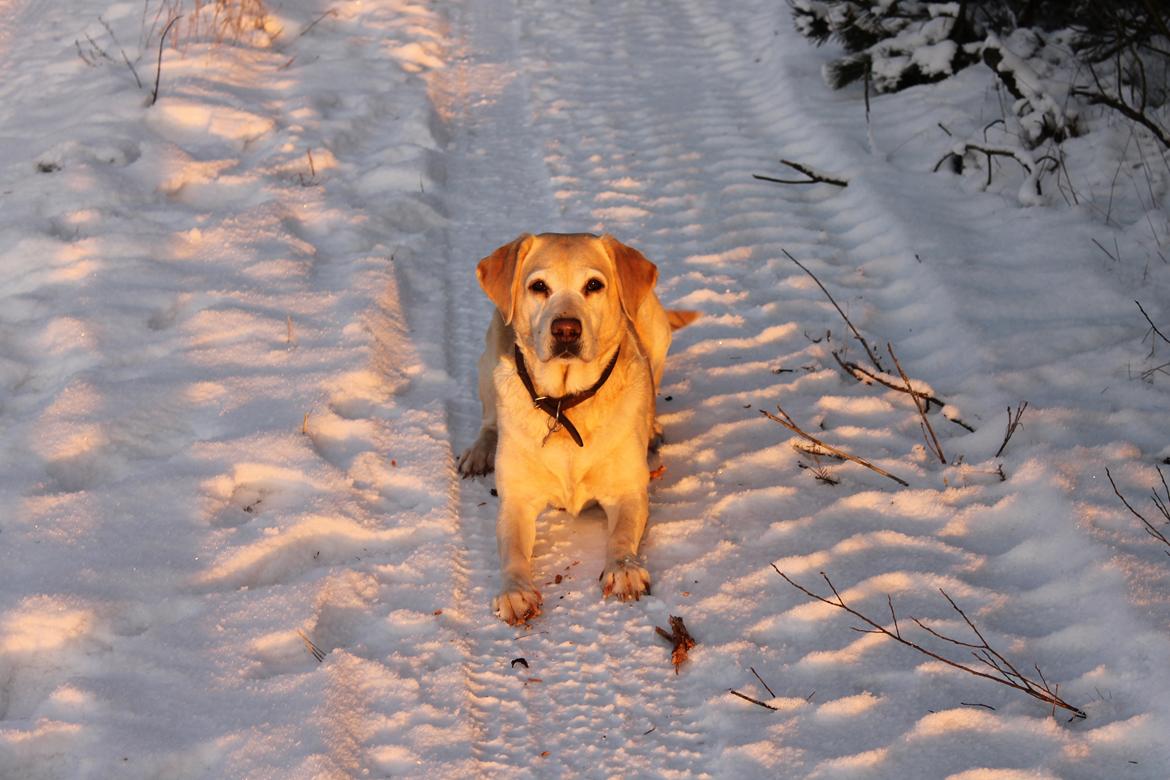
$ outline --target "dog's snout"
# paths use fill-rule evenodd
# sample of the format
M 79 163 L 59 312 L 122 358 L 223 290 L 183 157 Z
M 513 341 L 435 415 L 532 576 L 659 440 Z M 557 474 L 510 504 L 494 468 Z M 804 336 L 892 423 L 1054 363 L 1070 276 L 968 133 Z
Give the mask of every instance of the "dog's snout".
M 563 344 L 574 343 L 580 339 L 582 330 L 582 324 L 579 319 L 562 317 L 554 319 L 551 324 L 551 332 L 556 342 Z

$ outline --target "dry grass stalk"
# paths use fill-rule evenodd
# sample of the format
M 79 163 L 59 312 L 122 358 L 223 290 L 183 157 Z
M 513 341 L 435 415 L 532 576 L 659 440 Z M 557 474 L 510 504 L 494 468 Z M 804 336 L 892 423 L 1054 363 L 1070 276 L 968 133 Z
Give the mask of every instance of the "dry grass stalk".
M 842 458 L 859 464 L 896 482 L 905 487 L 909 487 L 909 483 L 885 470 L 861 458 L 829 445 L 801 429 L 794 423 L 792 419 L 781 407 L 777 406 L 780 417 L 773 415 L 765 410 L 759 410 L 763 415 L 832 454 Z
M 1125 498 L 1119 490 L 1111 475 L 1110 471 L 1106 467 L 1106 474 L 1115 493 L 1130 512 L 1141 521 L 1147 534 L 1167 547 L 1166 554 L 1170 556 L 1170 539 L 1150 521 L 1133 507 Z M 1156 466 L 1166 495 L 1164 499 L 1157 491 L 1156 486 L 1151 489 L 1152 495 L 1152 500 L 1160 514 L 1165 518 L 1167 524 L 1170 524 L 1170 488 L 1167 484 L 1166 479 L 1160 468 Z
M 926 415 L 927 404 L 920 402 L 918 395 L 914 392 L 911 382 L 901 366 L 892 347 L 892 343 L 887 343 L 887 349 L 905 385 L 906 391 L 911 397 L 920 416 L 925 438 L 928 433 L 927 441 L 942 464 L 946 465 L 947 461 L 937 437 Z
M 843 610 L 865 623 L 869 628 L 852 627 L 858 632 L 881 634 L 944 664 L 1019 691 L 1051 706 L 1054 714 L 1057 707 L 1072 713 L 1072 718 L 1083 719 L 1088 716 L 1085 712 L 1059 697 L 1059 686 L 1051 687 L 1037 665 L 1033 666 L 1040 680 L 1034 680 L 1021 673 L 1013 663 L 992 647 L 970 618 L 943 590 L 939 591 L 950 605 L 963 619 L 978 639 L 977 643 L 955 639 L 931 628 L 917 618 L 910 618 L 914 623 L 931 635 L 952 645 L 969 649 L 973 657 L 991 671 L 987 672 L 945 657 L 905 638 L 900 630 L 891 597 L 887 597 L 894 628 L 893 632 L 846 604 L 826 574 L 821 574 L 833 595 L 833 599 L 816 594 L 797 583 L 772 564 L 773 569 L 787 582 L 810 598 Z
M 1028 401 L 1022 401 L 1014 413 L 1010 405 L 1007 409 L 1008 421 L 1003 441 L 995 454 L 995 457 L 1000 457 L 1011 438 L 1020 425 L 1021 418 L 1028 405 Z
M 159 91 L 161 76 L 161 69 L 164 46 L 168 35 L 175 24 L 179 21 L 180 17 L 176 16 L 170 19 L 159 38 L 158 52 L 156 70 L 156 76 L 149 106 L 153 106 L 157 102 Z

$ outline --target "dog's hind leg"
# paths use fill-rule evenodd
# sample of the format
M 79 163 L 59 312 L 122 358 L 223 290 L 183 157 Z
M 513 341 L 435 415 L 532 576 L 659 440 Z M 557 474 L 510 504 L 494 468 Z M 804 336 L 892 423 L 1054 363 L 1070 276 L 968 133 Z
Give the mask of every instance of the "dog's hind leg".
M 478 391 L 482 406 L 482 425 L 476 442 L 462 454 L 457 463 L 458 470 L 464 478 L 485 475 L 493 471 L 498 438 L 497 397 L 493 377 L 493 373 L 502 351 L 510 345 L 510 339 L 514 337 L 510 328 L 504 325 L 498 313 L 494 313 L 492 321 L 485 338 L 485 348 L 478 362 Z

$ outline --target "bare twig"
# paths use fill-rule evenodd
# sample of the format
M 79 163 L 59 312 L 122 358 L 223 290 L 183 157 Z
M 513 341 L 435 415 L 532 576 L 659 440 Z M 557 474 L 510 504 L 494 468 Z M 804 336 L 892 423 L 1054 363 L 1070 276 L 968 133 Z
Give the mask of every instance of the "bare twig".
M 328 16 L 336 16 L 338 12 L 335 8 L 330 8 L 318 16 L 297 35 L 298 38 L 302 37 L 308 33 L 319 23 Z
M 908 488 L 909 483 L 863 459 L 827 444 L 799 428 L 792 419 L 781 407 L 776 406 L 781 417 L 775 416 L 765 410 L 760 410 L 761 414 L 783 426 L 816 445 L 842 458 L 849 460 L 872 470 Z
M 794 263 L 813 279 L 841 316 L 856 338 L 862 345 L 875 368 L 880 372 L 884 372 L 876 355 L 866 340 L 860 333 L 835 300 L 829 291 L 813 273 L 785 249 L 780 250 Z
M 970 151 L 980 152 L 986 156 L 988 161 L 988 186 L 991 182 L 991 169 L 990 162 L 993 157 L 1004 157 L 1014 159 L 1025 171 L 1030 176 L 1034 176 L 1036 195 L 1042 194 L 1040 179 L 1041 174 L 1060 168 L 1060 161 L 1049 155 L 1034 159 L 1026 150 L 1009 147 L 983 145 L 968 141 L 957 146 L 941 158 L 935 165 L 933 169 L 936 173 L 945 161 L 952 160 L 954 173 L 961 173 L 963 168 L 962 160 L 964 155 Z M 1037 167 L 1044 162 L 1052 163 L 1048 170 L 1037 171 Z
M 163 51 L 167 36 L 173 25 L 177 23 L 181 17 L 174 15 L 165 27 L 160 37 L 156 70 L 156 77 L 149 106 L 153 106 L 157 101 L 159 90 L 161 75 L 161 70 Z
M 1107 94 L 1102 90 L 1096 92 L 1075 87 L 1070 93 L 1075 96 L 1087 98 L 1091 103 L 1103 105 L 1121 114 L 1132 121 L 1145 127 L 1166 147 L 1170 149 L 1170 135 L 1145 113 L 1129 105 L 1122 100 Z
M 1157 328 L 1148 314 L 1139 302 L 1135 300 L 1135 303 L 1149 324 L 1154 334 L 1158 335 L 1162 340 L 1170 344 L 1170 338 L 1169 338 Z
M 142 85 L 140 78 L 134 65 L 130 60 L 124 48 L 120 43 L 112 27 L 99 15 L 98 20 L 107 32 L 111 39 L 118 47 L 124 63 L 128 67 L 132 74 L 138 88 L 141 89 Z
M 748 667 L 752 673 L 759 681 L 774 699 L 776 695 L 774 692 L 756 671 L 753 667 Z
M 669 620 L 671 628 L 669 632 L 659 627 L 655 627 L 656 632 L 668 641 L 673 643 L 672 655 L 671 659 L 677 676 L 681 664 L 687 660 L 689 650 L 697 644 L 696 640 L 689 634 L 682 617 L 670 615 Z
M 1007 409 L 1008 420 L 1004 439 L 994 456 L 999 458 L 1006 447 L 1012 436 L 1020 425 L 1022 416 L 1028 405 L 1028 401 L 1022 401 L 1014 413 L 1010 405 Z
M 323 661 L 327 653 L 318 646 L 302 631 L 298 629 L 297 633 L 302 640 L 306 647 L 312 655 L 319 663 Z
M 752 697 L 748 696 L 733 689 L 728 689 L 728 692 L 742 699 L 772 711 L 778 711 L 778 708 L 761 701 Z
M 1115 262 L 1120 262 L 1120 257 L 1110 252 L 1096 239 L 1092 237 L 1091 242 L 1095 244 L 1098 248 Z
M 973 655 L 983 664 L 991 668 L 994 673 L 985 672 L 973 667 L 947 658 L 903 637 L 899 631 L 891 631 L 845 603 L 837 590 L 825 573 L 821 574 L 833 594 L 833 599 L 816 594 L 794 581 L 772 564 L 773 569 L 788 583 L 809 597 L 831 606 L 844 610 L 871 628 L 858 630 L 868 633 L 882 634 L 935 660 L 978 677 L 990 680 L 1014 689 L 1043 702 L 1070 712 L 1074 718 L 1083 719 L 1088 716 L 1085 712 L 1063 700 L 1058 694 L 1058 685 L 1054 690 L 1040 674 L 1040 681 L 1033 680 L 1019 672 L 1014 665 L 992 647 L 962 609 L 940 588 L 941 593 L 951 606 L 964 620 L 978 638 L 980 643 L 965 642 L 948 637 L 927 627 L 919 620 L 912 618 L 914 622 L 934 636 L 949 643 L 968 648 L 974 648 Z
M 934 452 L 942 464 L 946 465 L 947 461 L 940 444 L 926 414 L 926 404 L 919 402 L 918 395 L 914 392 L 911 382 L 901 366 L 892 347 L 892 343 L 887 343 L 887 349 L 906 387 L 906 391 L 911 397 L 920 416 L 925 433 L 929 433 L 928 443 L 932 446 Z
M 831 175 L 821 172 L 801 163 L 782 159 L 781 163 L 806 176 L 808 178 L 797 180 L 781 179 L 757 174 L 753 174 L 754 179 L 784 184 L 801 184 L 824 183 L 844 188 L 848 186 L 848 181 Z
M 843 371 L 858 381 L 868 385 L 876 383 L 896 391 L 906 393 L 910 392 L 918 398 L 925 402 L 928 413 L 932 404 L 936 406 L 941 410 L 945 407 L 946 401 L 917 389 L 909 390 L 901 384 L 896 384 L 890 379 L 872 372 L 856 363 L 844 359 L 835 351 L 831 353 Z M 975 432 L 975 428 L 962 420 L 944 415 L 945 419 L 971 432 Z
M 1170 556 L 1170 539 L 1150 521 L 1133 507 L 1125 498 L 1119 490 L 1114 481 L 1108 468 L 1106 468 L 1106 474 L 1115 493 L 1129 511 L 1141 521 L 1148 535 L 1157 540 L 1167 547 L 1166 554 Z M 1154 502 L 1169 524 L 1170 521 L 1170 487 L 1167 487 L 1165 478 L 1160 468 L 1157 468 L 1167 495 L 1167 500 L 1162 500 L 1155 487 L 1153 490 Z
M 830 458 L 844 462 L 845 458 L 835 453 L 820 448 L 814 445 L 806 444 L 802 442 L 793 442 L 791 446 L 796 450 L 811 457 L 816 461 L 820 458 Z

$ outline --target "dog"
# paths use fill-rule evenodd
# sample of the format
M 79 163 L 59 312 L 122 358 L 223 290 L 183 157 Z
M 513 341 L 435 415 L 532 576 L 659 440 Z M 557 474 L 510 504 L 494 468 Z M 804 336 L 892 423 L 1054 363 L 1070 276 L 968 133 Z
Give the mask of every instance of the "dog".
M 507 624 L 524 624 L 541 613 L 542 597 L 534 582 L 531 567 L 537 517 L 550 504 L 578 515 L 586 506 L 600 505 L 608 520 L 607 562 L 599 578 L 603 595 L 633 601 L 650 592 L 651 577 L 637 553 L 649 514 L 647 449 L 659 434 L 654 404 L 673 330 L 693 322 L 698 312 L 664 310 L 654 291 L 658 268 L 641 253 L 607 234 L 524 234 L 482 259 L 477 265 L 478 282 L 495 306 L 478 369 L 484 423 L 476 441 L 460 458 L 457 468 L 465 478 L 495 471 L 500 504 L 497 529 L 502 584 L 492 608 Z

